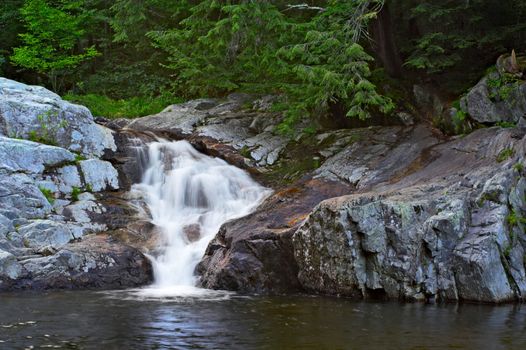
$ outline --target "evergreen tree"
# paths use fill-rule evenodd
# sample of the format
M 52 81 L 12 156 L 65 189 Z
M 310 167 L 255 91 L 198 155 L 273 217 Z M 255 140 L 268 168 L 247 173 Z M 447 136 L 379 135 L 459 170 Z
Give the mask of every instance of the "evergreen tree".
M 15 64 L 30 69 L 47 76 L 54 91 L 58 91 L 63 88 L 62 84 L 64 75 L 70 73 L 72 69 L 77 67 L 83 62 L 97 55 L 97 50 L 93 47 L 81 48 L 79 44 L 85 33 L 83 26 L 90 14 L 82 13 L 82 1 L 61 0 L 56 2 L 55 6 L 48 0 L 26 0 L 20 11 L 26 32 L 19 35 L 23 45 L 15 48 L 10 60 Z

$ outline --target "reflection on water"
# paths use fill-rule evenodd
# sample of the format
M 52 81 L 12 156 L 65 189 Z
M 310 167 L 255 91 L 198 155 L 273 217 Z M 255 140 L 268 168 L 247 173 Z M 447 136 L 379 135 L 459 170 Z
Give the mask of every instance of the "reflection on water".
M 57 292 L 45 294 L 0 294 L 0 349 L 45 348 L 83 349 L 336 349 L 526 349 L 526 308 L 521 305 L 492 306 L 484 305 L 437 305 L 353 302 L 343 299 L 298 296 L 294 297 L 243 297 L 221 292 L 198 296 L 191 290 L 186 298 L 178 291 L 175 298 L 154 299 L 151 294 L 136 290 L 127 292 Z

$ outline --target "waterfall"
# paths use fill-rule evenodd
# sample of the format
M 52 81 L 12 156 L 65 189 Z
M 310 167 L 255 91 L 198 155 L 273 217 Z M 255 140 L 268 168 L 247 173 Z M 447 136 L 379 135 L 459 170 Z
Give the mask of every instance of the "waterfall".
M 154 284 L 151 289 L 164 290 L 190 290 L 197 283 L 194 270 L 204 253 L 208 244 L 213 238 L 222 224 L 229 220 L 247 215 L 258 206 L 270 191 L 253 181 L 246 172 L 228 164 L 223 160 L 207 156 L 198 152 L 186 141 L 169 142 L 159 141 L 148 145 L 147 163 L 141 183 L 134 185 L 133 189 L 142 193 L 151 215 L 154 224 L 161 229 L 163 243 L 158 253 L 151 257 L 154 273 Z

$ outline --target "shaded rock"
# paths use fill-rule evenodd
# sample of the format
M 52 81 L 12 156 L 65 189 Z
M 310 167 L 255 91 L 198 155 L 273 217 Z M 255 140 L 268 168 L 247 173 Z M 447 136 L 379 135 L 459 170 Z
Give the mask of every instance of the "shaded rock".
M 516 123 L 526 115 L 526 82 L 505 82 L 506 78 L 497 72 L 493 72 L 481 80 L 476 86 L 471 89 L 465 97 L 461 99 L 461 104 L 462 110 L 466 111 L 471 118 L 481 123 L 511 122 Z M 496 81 L 504 81 L 498 84 L 490 83 Z M 493 85 L 498 85 L 498 87 L 493 87 Z
M 322 200 L 348 192 L 350 188 L 345 184 L 334 182 L 309 179 L 296 184 L 272 195 L 253 213 L 243 218 L 231 221 L 223 225 L 218 234 L 209 245 L 202 261 L 197 267 L 197 271 L 200 276 L 200 285 L 207 288 L 235 290 L 245 292 L 270 293 L 280 293 L 298 291 L 300 287 L 297 278 L 298 269 L 292 251 L 291 236 L 314 206 Z
M 2 287 L 2 280 L 8 279 L 15 280 L 21 275 L 22 271 L 22 267 L 18 262 L 15 256 L 5 251 L 0 250 L 0 290 Z
M 128 246 L 114 241 L 106 235 L 92 235 L 87 237 L 81 242 L 71 243 L 62 248 L 58 253 L 50 256 L 26 259 L 20 262 L 26 274 L 21 278 L 7 283 L 0 284 L 0 290 L 13 289 L 31 289 L 35 290 L 48 289 L 110 289 L 136 287 L 152 282 L 152 269 L 149 260 L 137 250 Z
M 73 104 L 63 100 L 57 95 L 42 87 L 27 85 L 0 77 L 0 135 L 11 137 L 19 137 L 28 138 L 31 132 L 51 139 L 58 145 L 69 150 L 92 156 L 101 156 L 106 149 L 115 149 L 113 138 L 110 130 L 94 123 L 92 115 L 86 107 Z

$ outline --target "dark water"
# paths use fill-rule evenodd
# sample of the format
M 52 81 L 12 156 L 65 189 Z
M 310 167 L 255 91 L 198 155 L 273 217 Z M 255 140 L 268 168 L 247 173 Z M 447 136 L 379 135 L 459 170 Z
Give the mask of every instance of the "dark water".
M 231 297 L 226 300 L 205 300 L 187 299 L 175 301 L 130 300 L 127 293 L 108 294 L 93 292 L 57 292 L 44 294 L 0 294 L 0 349 L 47 348 L 86 349 L 526 349 L 526 305 L 489 306 L 485 305 L 437 305 L 353 302 L 348 300 L 316 297 Z

